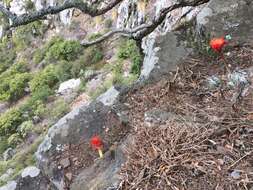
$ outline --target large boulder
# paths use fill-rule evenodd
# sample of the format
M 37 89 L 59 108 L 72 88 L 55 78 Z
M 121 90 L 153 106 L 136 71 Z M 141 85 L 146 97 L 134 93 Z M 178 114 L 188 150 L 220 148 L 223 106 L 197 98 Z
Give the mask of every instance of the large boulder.
M 236 43 L 235 45 L 243 43 L 251 43 L 253 39 L 253 2 L 248 0 L 229 0 L 225 1 L 215 0 L 211 0 L 196 14 L 189 14 L 192 16 L 187 19 L 192 21 L 191 29 L 195 37 L 207 37 L 209 34 L 213 37 L 220 37 L 228 34 L 232 36 L 232 40 Z M 182 31 L 173 31 L 162 33 L 163 30 L 168 31 L 167 28 L 161 27 L 144 39 L 142 45 L 144 49 L 145 55 L 143 66 L 140 79 L 145 80 L 149 79 L 152 80 L 158 80 L 164 75 L 168 76 L 172 72 L 176 70 L 178 64 L 192 52 L 192 49 L 188 48 L 187 36 L 182 36 Z M 179 25 L 173 25 L 175 22 L 171 22 L 170 28 L 176 27 Z M 181 14 L 174 18 L 175 21 Z M 196 10 L 191 11 L 196 13 Z
M 104 144 L 103 149 L 104 152 L 110 152 L 111 147 L 116 146 L 125 139 L 130 129 L 126 122 L 125 116 L 122 120 L 123 115 L 120 110 L 115 105 L 120 94 L 116 88 L 112 87 L 105 94 L 101 96 L 95 101 L 87 105 L 82 106 L 75 109 L 57 122 L 54 126 L 50 128 L 47 135 L 42 143 L 37 150 L 36 155 L 38 165 L 50 179 L 58 189 L 63 189 L 70 186 L 74 179 L 73 176 L 77 176 L 78 180 L 85 181 L 87 176 L 81 171 L 90 170 L 98 157 L 97 151 L 92 150 L 89 144 L 90 138 L 95 135 L 99 135 L 102 139 Z M 122 162 L 121 156 L 119 159 L 110 159 L 110 165 L 107 160 L 100 161 L 108 164 L 102 164 L 104 168 L 103 170 L 107 170 L 110 174 L 112 176 L 116 175 L 116 172 Z M 111 184 L 115 184 L 115 178 L 111 177 L 110 179 L 104 178 L 108 186 Z M 96 184 L 89 184 L 92 186 L 96 187 Z M 83 188 L 82 190 L 88 189 L 90 188 Z
M 232 38 L 241 43 L 248 42 L 253 40 L 253 2 L 250 0 L 228 0 L 224 1 L 216 0 L 211 0 L 201 11 L 196 17 L 197 23 L 197 28 L 204 28 L 205 32 L 209 33 L 213 36 L 223 36 L 227 34 L 231 34 Z

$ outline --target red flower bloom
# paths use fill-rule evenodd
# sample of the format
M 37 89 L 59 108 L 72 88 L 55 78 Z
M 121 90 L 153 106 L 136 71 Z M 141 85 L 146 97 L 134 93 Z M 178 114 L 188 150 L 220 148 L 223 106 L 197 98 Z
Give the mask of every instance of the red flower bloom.
M 102 149 L 103 145 L 103 143 L 100 137 L 98 136 L 93 136 L 90 141 L 91 145 L 94 149 L 98 149 L 96 150 Z
M 221 52 L 222 49 L 227 42 L 224 38 L 224 37 L 220 38 L 215 38 L 210 41 L 210 45 L 213 50 L 217 52 Z

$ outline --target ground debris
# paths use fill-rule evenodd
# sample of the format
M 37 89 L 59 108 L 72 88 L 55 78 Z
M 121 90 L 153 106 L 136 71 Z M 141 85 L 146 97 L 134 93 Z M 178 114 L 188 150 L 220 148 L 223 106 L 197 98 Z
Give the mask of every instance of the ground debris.
M 132 145 L 126 152 L 127 156 L 127 161 L 121 171 L 122 181 L 120 189 L 148 189 L 160 190 L 164 189 L 169 190 L 212 190 L 216 189 L 229 190 L 248 189 L 253 188 L 253 161 L 252 157 L 253 151 L 253 119 L 253 71 L 253 47 L 244 47 L 236 48 L 224 57 L 229 64 L 229 70 L 226 70 L 222 59 L 217 58 L 195 57 L 186 61 L 186 63 L 181 66 L 172 82 L 164 79 L 157 83 L 148 85 L 137 91 L 130 92 L 125 104 L 129 106 L 129 115 L 131 123 L 133 127 L 134 140 Z M 145 113 L 155 109 L 164 110 L 169 113 L 173 113 L 176 117 L 170 118 L 163 124 L 159 123 L 152 126 L 146 126 L 145 119 Z M 228 84 L 230 74 L 237 70 L 247 71 L 243 74 L 247 77 L 247 89 L 242 89 L 238 87 L 231 88 Z M 220 80 L 210 89 L 206 84 L 207 79 L 211 79 L 213 75 Z

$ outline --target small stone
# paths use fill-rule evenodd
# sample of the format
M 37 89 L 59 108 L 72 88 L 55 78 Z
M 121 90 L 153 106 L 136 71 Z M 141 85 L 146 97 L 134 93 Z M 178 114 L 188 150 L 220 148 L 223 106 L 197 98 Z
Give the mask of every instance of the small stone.
M 60 165 L 64 168 L 66 168 L 70 166 L 70 160 L 68 158 L 64 158 L 66 159 L 62 159 L 60 162 Z
M 40 169 L 36 168 L 38 167 L 31 166 L 26 168 L 22 171 L 21 175 L 23 179 L 24 178 L 28 176 L 30 176 L 32 178 L 37 177 L 40 173 Z
M 235 170 L 231 173 L 231 176 L 232 178 L 237 180 L 240 179 L 241 176 L 239 171 Z
M 72 179 L 72 173 L 68 172 L 70 173 L 68 173 L 65 175 L 68 180 L 71 181 Z

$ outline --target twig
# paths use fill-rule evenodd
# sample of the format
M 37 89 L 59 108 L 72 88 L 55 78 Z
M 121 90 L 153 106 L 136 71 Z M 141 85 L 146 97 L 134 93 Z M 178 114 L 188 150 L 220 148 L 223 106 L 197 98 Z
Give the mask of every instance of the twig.
M 229 166 L 227 170 L 229 170 L 237 164 L 242 160 L 251 154 L 253 151 L 251 151 L 247 153 L 242 157 L 236 161 L 231 165 Z

